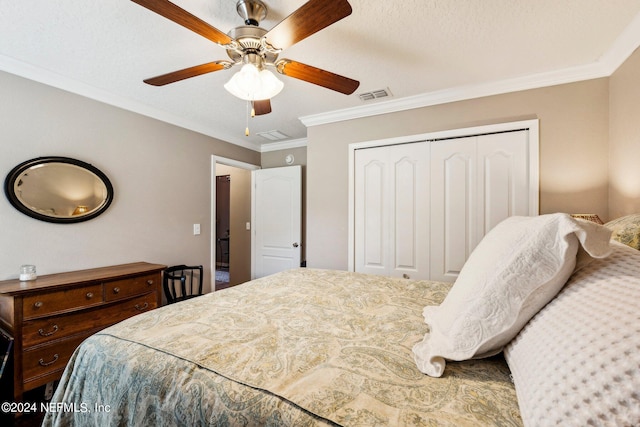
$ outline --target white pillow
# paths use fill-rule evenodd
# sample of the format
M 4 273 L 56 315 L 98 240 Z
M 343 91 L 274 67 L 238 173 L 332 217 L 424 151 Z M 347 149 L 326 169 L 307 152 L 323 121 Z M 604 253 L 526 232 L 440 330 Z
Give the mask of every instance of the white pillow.
M 640 252 L 617 242 L 612 241 L 613 254 L 603 260 L 598 260 L 571 276 L 567 284 L 555 298 L 534 316 L 504 349 L 506 360 L 512 372 L 522 419 L 525 426 L 640 426 Z
M 426 306 L 423 313 L 430 330 L 422 341 L 413 347 L 414 359 L 419 369 L 427 375 L 438 377 L 444 373 L 445 360 L 464 360 L 496 354 L 517 334 L 527 321 L 558 293 L 574 270 L 576 263 L 576 254 L 581 243 L 590 256 L 599 258 L 607 256 L 610 252 L 609 240 L 611 232 L 606 227 L 587 221 L 572 218 L 567 214 L 560 213 L 533 217 L 510 217 L 499 224 L 486 235 L 471 254 L 446 298 L 440 306 Z

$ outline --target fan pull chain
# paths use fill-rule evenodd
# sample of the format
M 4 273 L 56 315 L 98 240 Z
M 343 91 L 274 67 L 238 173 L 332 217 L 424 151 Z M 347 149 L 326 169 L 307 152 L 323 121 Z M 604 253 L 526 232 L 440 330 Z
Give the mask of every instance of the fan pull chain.
M 254 118 L 256 114 L 255 113 L 255 109 L 252 104 L 252 106 L 249 113 L 249 105 L 250 101 L 247 101 L 247 115 L 246 122 L 245 136 L 249 136 L 250 134 L 248 122 L 249 122 L 249 117 Z
M 245 136 L 249 137 L 248 136 L 250 135 L 249 128 L 249 123 L 248 125 L 249 119 L 249 102 L 251 101 L 247 101 L 247 107 L 246 123 Z

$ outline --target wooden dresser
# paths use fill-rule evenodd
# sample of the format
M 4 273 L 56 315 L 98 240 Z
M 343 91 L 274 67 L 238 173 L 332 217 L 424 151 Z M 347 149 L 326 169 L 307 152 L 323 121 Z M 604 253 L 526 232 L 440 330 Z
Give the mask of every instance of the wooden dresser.
M 13 380 L 13 394 L 16 401 L 21 400 L 24 392 L 60 378 L 63 371 L 75 348 L 87 337 L 100 330 L 132 316 L 161 306 L 162 296 L 161 275 L 164 265 L 137 262 L 128 264 L 48 275 L 40 276 L 35 281 L 21 282 L 17 280 L 0 281 L 0 326 L 14 337 Z

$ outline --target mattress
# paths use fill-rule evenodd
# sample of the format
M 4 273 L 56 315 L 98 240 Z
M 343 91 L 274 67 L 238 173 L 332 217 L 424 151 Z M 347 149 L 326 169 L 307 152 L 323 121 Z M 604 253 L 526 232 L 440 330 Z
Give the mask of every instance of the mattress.
M 52 401 L 62 410 L 46 414 L 43 426 L 93 425 L 106 426 L 240 425 L 315 426 L 428 426 L 522 425 L 510 372 L 501 356 L 479 360 L 450 363 L 441 379 L 423 375 L 414 364 L 411 348 L 429 330 L 422 317 L 423 306 L 441 303 L 451 286 L 445 283 L 399 279 L 339 271 L 295 269 L 144 313 L 95 334 L 76 350 L 65 371 Z

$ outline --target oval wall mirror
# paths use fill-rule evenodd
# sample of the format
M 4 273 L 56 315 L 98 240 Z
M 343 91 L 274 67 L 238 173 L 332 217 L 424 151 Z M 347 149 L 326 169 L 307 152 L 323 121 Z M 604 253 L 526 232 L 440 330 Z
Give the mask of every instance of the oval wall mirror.
M 113 188 L 107 176 L 95 167 L 82 161 L 70 158 L 53 156 L 32 159 L 18 165 L 6 176 L 4 189 L 7 198 L 14 207 L 28 216 L 44 221 L 56 223 L 75 223 L 89 220 L 103 213 L 111 204 L 113 197 Z

